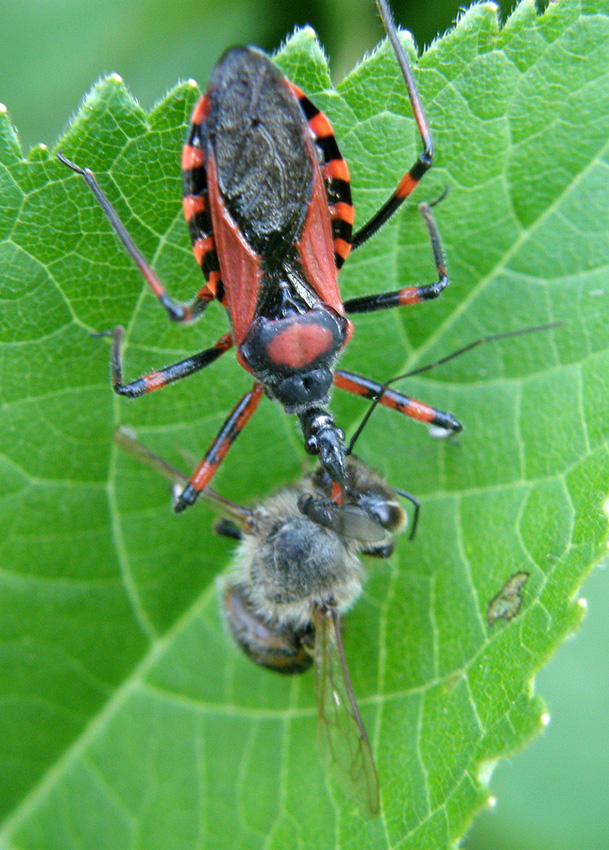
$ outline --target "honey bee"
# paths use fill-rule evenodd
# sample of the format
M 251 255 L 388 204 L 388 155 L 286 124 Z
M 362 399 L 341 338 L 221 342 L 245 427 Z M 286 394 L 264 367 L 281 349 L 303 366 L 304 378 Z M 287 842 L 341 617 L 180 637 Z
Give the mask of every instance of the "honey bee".
M 348 458 L 348 479 L 340 505 L 332 501 L 335 484 L 322 467 L 249 508 L 236 504 L 207 488 L 202 496 L 224 516 L 215 526 L 217 532 L 240 541 L 233 565 L 222 585 L 222 607 L 225 621 L 237 645 L 254 663 L 280 673 L 302 673 L 314 664 L 320 748 L 327 769 L 338 774 L 364 813 L 374 817 L 379 812 L 379 791 L 377 775 L 369 740 L 359 713 L 345 657 L 341 633 L 341 616 L 351 607 L 361 593 L 364 569 L 359 556 L 365 554 L 387 559 L 393 550 L 395 535 L 405 529 L 408 519 L 394 492 L 375 471 L 353 457 Z M 155 455 L 121 428 L 114 437 L 121 446 L 170 480 L 178 489 L 188 477 Z

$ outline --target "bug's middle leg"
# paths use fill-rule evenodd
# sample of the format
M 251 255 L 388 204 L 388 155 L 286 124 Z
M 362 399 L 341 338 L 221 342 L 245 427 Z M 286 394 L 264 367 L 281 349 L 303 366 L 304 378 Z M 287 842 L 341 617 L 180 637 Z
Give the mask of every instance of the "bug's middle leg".
M 418 207 L 427 227 L 438 277 L 437 281 L 431 284 L 405 287 L 399 290 L 354 298 L 344 302 L 345 311 L 349 314 L 369 312 L 414 304 L 438 298 L 449 283 L 438 228 L 429 203 L 423 202 Z
M 123 383 L 123 374 L 121 350 L 121 346 L 125 331 L 122 326 L 117 326 L 111 331 L 106 331 L 92 336 L 112 336 L 111 361 L 112 387 L 117 394 L 133 398 L 155 391 L 190 375 L 206 367 L 216 360 L 226 351 L 233 346 L 232 334 L 225 334 L 211 347 L 188 357 L 181 361 L 159 370 L 148 374 L 126 384 Z

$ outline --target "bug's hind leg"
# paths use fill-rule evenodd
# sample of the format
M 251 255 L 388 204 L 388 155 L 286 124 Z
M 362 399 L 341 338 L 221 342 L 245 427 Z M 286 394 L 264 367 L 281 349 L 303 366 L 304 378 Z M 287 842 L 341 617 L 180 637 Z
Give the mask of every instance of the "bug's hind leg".
M 134 242 L 112 205 L 99 185 L 95 176 L 89 168 L 82 168 L 65 157 L 62 153 L 58 152 L 57 157 L 63 164 L 82 177 L 96 199 L 115 233 L 138 268 L 172 321 L 182 323 L 192 322 L 202 314 L 210 301 L 216 297 L 215 291 L 206 284 L 199 291 L 189 303 L 182 303 L 175 300 L 169 295 L 162 283 Z
M 427 122 L 411 68 L 400 42 L 391 11 L 386 0 L 375 0 L 389 40 L 393 48 L 407 91 L 413 113 L 423 145 L 423 150 L 409 170 L 401 179 L 395 191 L 371 219 L 352 236 L 352 249 L 358 248 L 381 228 L 409 196 L 423 176 L 432 167 L 433 153 L 433 143 L 430 130 Z

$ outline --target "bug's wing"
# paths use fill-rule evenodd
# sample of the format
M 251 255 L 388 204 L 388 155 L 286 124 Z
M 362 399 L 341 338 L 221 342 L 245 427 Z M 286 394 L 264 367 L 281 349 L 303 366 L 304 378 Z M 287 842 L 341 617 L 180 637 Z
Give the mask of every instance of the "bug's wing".
M 369 742 L 356 703 L 344 655 L 340 630 L 340 618 L 336 608 L 318 609 L 314 612 L 315 634 L 315 646 L 314 655 L 316 675 L 316 693 L 318 713 L 318 733 L 321 752 L 328 769 L 338 773 L 348 792 L 357 802 L 365 814 L 375 817 L 379 811 L 379 791 L 376 770 Z
M 256 315 L 256 309 L 263 275 L 260 257 L 247 241 L 227 208 L 218 183 L 216 162 L 211 152 L 207 161 L 207 181 L 208 195 L 213 225 L 213 234 L 220 266 L 225 296 L 234 333 L 235 343 L 238 348 L 244 340 Z

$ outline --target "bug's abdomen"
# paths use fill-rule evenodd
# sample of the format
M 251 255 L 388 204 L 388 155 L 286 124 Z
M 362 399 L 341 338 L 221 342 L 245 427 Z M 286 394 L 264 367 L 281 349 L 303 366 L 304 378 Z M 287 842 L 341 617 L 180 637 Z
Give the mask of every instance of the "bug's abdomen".
M 312 191 L 313 169 L 310 146 L 305 143 L 307 125 L 297 101 L 279 72 L 263 53 L 249 47 L 237 47 L 226 52 L 214 70 L 208 91 L 209 111 L 207 122 L 207 139 L 209 155 L 214 157 L 218 184 L 225 205 L 251 247 L 271 265 L 279 264 L 291 250 L 302 228 Z
M 207 185 L 206 156 L 207 137 L 206 132 L 206 122 L 209 109 L 208 97 L 204 96 L 198 102 L 193 112 L 189 129 L 182 154 L 183 190 L 183 210 L 189 229 L 195 257 L 205 276 L 207 284 L 199 293 L 204 297 L 223 299 L 224 295 L 218 258 L 214 240 Z

